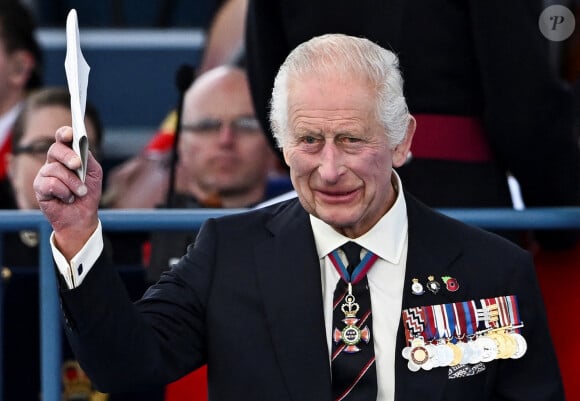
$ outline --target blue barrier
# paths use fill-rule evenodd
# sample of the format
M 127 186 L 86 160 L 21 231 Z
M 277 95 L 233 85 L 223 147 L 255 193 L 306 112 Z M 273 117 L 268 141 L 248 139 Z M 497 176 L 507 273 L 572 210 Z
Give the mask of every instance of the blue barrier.
M 40 272 L 39 289 L 40 293 L 41 361 L 41 387 L 44 401 L 61 401 L 60 369 L 61 359 L 60 315 L 54 265 L 49 240 L 52 229 L 40 211 L 12 211 L 0 210 L 0 232 L 35 229 L 39 231 L 40 251 Z M 532 208 L 521 211 L 497 208 L 481 209 L 440 209 L 445 214 L 469 224 L 486 229 L 521 230 L 534 229 L 567 229 L 574 230 L 580 228 L 580 207 L 560 207 L 558 208 Z M 104 229 L 112 231 L 141 231 L 187 229 L 197 228 L 208 218 L 241 212 L 246 209 L 158 210 L 102 210 L 99 214 Z M 3 326 L 1 310 L 3 295 L 0 281 L 0 341 L 2 340 Z M 2 401 L 3 377 L 0 357 L 0 401 Z M 2 261 L 2 248 L 0 242 L 0 261 Z

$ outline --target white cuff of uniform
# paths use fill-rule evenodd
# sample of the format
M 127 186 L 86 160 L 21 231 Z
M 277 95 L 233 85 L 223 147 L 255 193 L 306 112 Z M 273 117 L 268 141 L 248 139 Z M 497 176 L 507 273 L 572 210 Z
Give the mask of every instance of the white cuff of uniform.
M 50 241 L 53 255 L 56 264 L 59 271 L 63 277 L 69 289 L 74 289 L 80 285 L 102 252 L 104 247 L 101 222 L 99 221 L 98 226 L 81 250 L 72 258 L 69 263 L 55 245 L 54 238 L 54 231 L 51 235 Z

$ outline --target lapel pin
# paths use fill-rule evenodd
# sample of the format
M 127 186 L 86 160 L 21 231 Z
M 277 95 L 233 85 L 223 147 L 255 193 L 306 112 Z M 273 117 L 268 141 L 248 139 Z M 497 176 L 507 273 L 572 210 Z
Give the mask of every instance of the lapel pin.
M 446 289 L 451 292 L 456 292 L 459 288 L 459 284 L 456 279 L 449 276 L 441 276 L 442 280 L 446 285 Z
M 424 290 L 423 286 L 419 281 L 417 278 L 413 278 L 412 280 L 411 291 L 412 289 L 412 294 L 417 295 L 422 295 L 424 294 Z
M 426 285 L 429 290 L 434 294 L 437 294 L 441 287 L 442 286 L 438 283 L 440 282 L 435 281 L 434 276 L 428 276 L 428 282 Z

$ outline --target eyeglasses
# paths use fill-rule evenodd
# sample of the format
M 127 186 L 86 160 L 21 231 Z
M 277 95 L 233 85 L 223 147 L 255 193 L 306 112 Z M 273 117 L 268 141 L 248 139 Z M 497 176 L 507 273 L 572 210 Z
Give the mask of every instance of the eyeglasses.
M 20 145 L 11 150 L 13 155 L 27 154 L 36 157 L 45 157 L 49 149 L 54 142 L 54 140 L 46 139 L 35 141 L 27 145 Z M 89 148 L 94 157 L 98 159 L 100 154 L 94 149 Z
M 229 128 L 236 134 L 253 134 L 257 132 L 261 129 L 259 122 L 256 117 L 239 117 L 232 120 L 226 121 L 218 119 L 205 119 L 189 124 L 182 124 L 182 130 L 202 135 L 209 135 L 219 133 L 225 124 L 229 124 Z
M 54 142 L 53 140 L 40 140 L 31 143 L 27 145 L 20 145 L 14 148 L 11 152 L 15 155 L 24 154 L 34 155 L 35 156 L 46 155 L 50 147 Z

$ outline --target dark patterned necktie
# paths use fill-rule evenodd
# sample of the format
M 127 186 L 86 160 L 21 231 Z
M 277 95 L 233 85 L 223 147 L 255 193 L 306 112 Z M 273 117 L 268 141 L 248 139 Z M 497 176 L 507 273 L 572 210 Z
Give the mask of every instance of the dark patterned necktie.
M 377 394 L 377 382 L 373 339 L 371 334 L 372 330 L 372 321 L 370 297 L 366 273 L 363 278 L 355 284 L 352 284 L 352 299 L 348 293 L 348 283 L 343 279 L 339 280 L 334 294 L 333 329 L 332 366 L 333 400 L 338 401 L 369 401 L 376 400 Z M 348 265 L 347 270 L 350 275 L 359 264 L 361 247 L 352 241 L 341 247 L 348 259 Z

